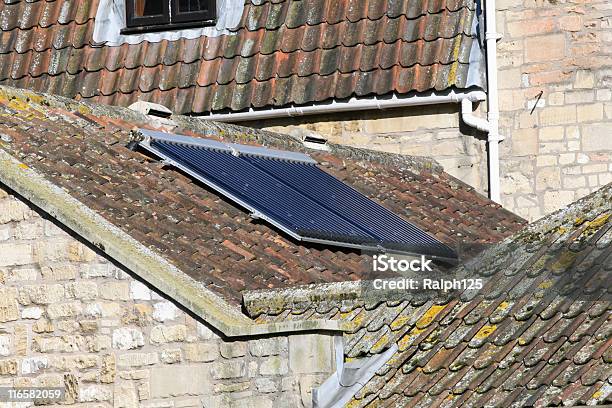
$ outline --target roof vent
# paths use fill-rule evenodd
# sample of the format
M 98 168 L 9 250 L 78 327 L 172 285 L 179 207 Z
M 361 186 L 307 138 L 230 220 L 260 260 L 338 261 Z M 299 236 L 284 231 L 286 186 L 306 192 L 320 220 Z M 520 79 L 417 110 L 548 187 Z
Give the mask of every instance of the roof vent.
M 136 111 L 148 116 L 152 120 L 152 124 L 154 125 L 165 127 L 171 130 L 176 127 L 176 123 L 170 118 L 173 114 L 171 110 L 163 105 L 145 101 L 137 101 L 129 106 L 129 109 Z
M 162 105 L 150 102 L 142 101 L 137 101 L 129 106 L 130 109 L 134 110 L 143 114 L 161 118 L 168 118 L 172 115 L 172 111 L 168 108 Z
M 304 146 L 311 149 L 329 151 L 330 149 L 327 143 L 327 139 L 318 133 L 298 127 L 291 130 L 290 134 L 295 137 L 300 138 Z

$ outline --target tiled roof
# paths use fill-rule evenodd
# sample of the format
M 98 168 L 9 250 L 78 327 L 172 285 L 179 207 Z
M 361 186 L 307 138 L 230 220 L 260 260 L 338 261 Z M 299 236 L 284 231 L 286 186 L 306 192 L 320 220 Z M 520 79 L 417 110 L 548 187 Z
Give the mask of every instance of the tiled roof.
M 345 353 L 348 358 L 380 353 L 395 342 L 399 350 L 356 395 L 350 403 L 349 407 L 515 407 L 576 406 L 612 403 L 612 323 L 610 283 L 612 276 L 612 183 L 601 190 L 563 210 L 537 222 L 491 248 L 458 269 L 457 274 L 465 272 L 486 278 L 484 290 L 447 298 L 399 293 L 368 293 L 363 285 L 351 283 L 322 285 L 273 291 L 257 291 L 245 294 L 245 307 L 259 322 L 309 319 L 338 319 L 353 322 L 353 332 L 345 336 Z
M 126 108 L 97 106 L 0 87 L 0 132 L 12 139 L 0 146 L 18 159 L 68 191 L 74 197 L 141 242 L 157 251 L 183 271 L 235 303 L 240 302 L 240 290 L 283 287 L 298 284 L 361 279 L 367 269 L 368 258 L 357 251 L 316 245 L 304 245 L 290 239 L 264 224 L 250 219 L 248 214 L 184 175 L 143 154 L 127 148 L 132 128 L 146 125 L 147 118 Z M 446 173 L 436 163 L 426 160 L 332 145 L 331 152 L 308 151 L 324 169 L 451 246 L 497 242 L 520 228 L 525 222 Z M 198 137 L 206 137 L 304 152 L 306 148 L 288 136 L 224 124 L 178 117 L 173 117 L 183 125 L 176 132 Z
M 363 1 L 342 0 L 330 2 L 324 0 L 246 1 L 240 24 L 227 35 L 113 46 L 94 44 L 92 40 L 98 0 L 70 1 L 3 1 L 0 5 L 0 83 L 75 98 L 89 99 L 108 104 L 126 106 L 140 99 L 164 104 L 176 113 L 198 113 L 228 109 L 239 110 L 251 107 L 280 106 L 309 103 L 336 98 L 468 87 L 469 56 L 473 41 L 472 24 L 475 13 L 474 0 L 399 1 L 389 0 Z

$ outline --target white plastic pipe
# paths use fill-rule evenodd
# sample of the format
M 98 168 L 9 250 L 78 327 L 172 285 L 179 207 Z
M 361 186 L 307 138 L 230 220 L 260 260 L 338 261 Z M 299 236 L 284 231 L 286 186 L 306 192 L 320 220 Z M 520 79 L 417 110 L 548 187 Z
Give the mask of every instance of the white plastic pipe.
M 488 92 L 487 99 L 489 130 L 488 136 L 489 172 L 489 182 L 490 198 L 497 203 L 501 203 L 501 196 L 499 166 L 499 142 L 504 139 L 500 137 L 499 130 L 499 116 L 498 93 L 497 70 L 497 55 L 496 44 L 500 36 L 496 28 L 496 5 L 495 0 L 487 0 L 485 6 L 485 19 L 486 29 L 485 33 L 487 66 L 487 76 Z
M 402 107 L 421 105 L 429 105 L 449 103 L 459 103 L 463 100 L 466 99 L 472 102 L 482 101 L 486 99 L 486 94 L 482 91 L 453 91 L 441 94 L 432 92 L 430 95 L 415 95 L 404 97 L 394 95 L 389 98 L 352 98 L 345 102 L 339 102 L 335 101 L 327 104 L 320 104 L 309 106 L 281 108 L 280 109 L 252 110 L 244 112 L 221 114 L 213 114 L 201 117 L 204 119 L 214 120 L 228 123 L 276 118 L 347 112 L 366 110 L 384 109 Z
M 477 129 L 484 132 L 489 132 L 490 128 L 489 123 L 486 119 L 480 118 L 474 115 L 472 110 L 473 106 L 473 102 L 466 98 L 461 101 L 461 109 L 462 121 L 469 126 Z

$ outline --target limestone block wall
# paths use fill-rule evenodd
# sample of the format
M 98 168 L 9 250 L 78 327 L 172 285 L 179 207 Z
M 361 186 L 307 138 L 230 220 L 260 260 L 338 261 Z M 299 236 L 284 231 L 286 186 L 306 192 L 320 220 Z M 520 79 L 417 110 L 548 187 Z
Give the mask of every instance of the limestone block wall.
M 177 307 L 173 302 L 133 277 L 126 271 L 93 251 L 53 223 L 4 190 L 0 187 L 0 386 L 66 386 L 66 404 L 84 404 L 88 406 L 141 407 L 311 407 L 311 391 L 334 372 L 332 338 L 322 334 L 302 334 L 231 340 L 223 337 L 201 321 Z M 318 358 L 309 358 L 315 348 Z
M 527 218 L 533 220 L 564 206 L 612 181 L 612 39 L 612 8 L 607 0 L 580 1 L 527 0 L 521 1 L 497 0 L 498 27 L 504 37 L 499 43 L 499 63 L 501 132 L 508 139 L 501 144 L 503 205 Z

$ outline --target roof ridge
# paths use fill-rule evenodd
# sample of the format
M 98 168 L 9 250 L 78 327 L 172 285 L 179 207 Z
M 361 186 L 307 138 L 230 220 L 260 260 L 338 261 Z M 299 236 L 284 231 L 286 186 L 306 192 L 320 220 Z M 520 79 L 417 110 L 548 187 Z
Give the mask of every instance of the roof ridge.
M 208 120 L 204 117 L 198 116 L 173 115 L 172 119 L 182 126 L 186 126 L 190 130 L 199 131 L 205 134 L 213 129 L 227 135 L 229 130 L 234 130 L 246 135 L 255 137 L 255 141 L 266 147 L 296 151 L 302 153 L 315 153 L 319 151 L 306 148 L 298 137 L 292 135 L 245 127 L 229 123 L 225 123 Z M 403 155 L 399 154 L 366 149 L 327 142 L 331 153 L 340 158 L 372 161 L 380 164 L 395 165 L 398 170 L 408 169 L 420 171 L 443 172 L 443 167 L 433 159 L 425 157 Z
M 313 153 L 317 151 L 306 148 L 296 136 L 208 120 L 204 117 L 179 115 L 171 115 L 171 118 L 179 127 L 189 131 L 200 133 L 200 137 L 214 131 L 224 137 L 228 137 L 233 130 L 240 135 L 241 139 L 227 138 L 230 142 L 250 141 L 266 147 L 289 150 L 304 153 Z M 94 115 L 99 116 L 105 116 L 134 123 L 134 125 L 147 126 L 151 120 L 145 115 L 126 107 L 105 105 L 87 101 L 80 101 L 58 95 L 48 94 L 4 85 L 0 85 L 0 93 L 4 93 L 9 97 L 57 108 L 80 112 L 84 109 Z M 395 166 L 399 170 L 425 171 L 435 173 L 443 172 L 442 166 L 434 159 L 430 158 L 378 151 L 332 143 L 328 143 L 331 153 L 341 158 L 372 161 L 376 163 Z M 458 180 L 462 184 L 466 184 Z
M 571 223 L 575 225 L 580 225 L 588 221 L 592 221 L 593 217 L 599 214 L 603 211 L 612 211 L 612 182 L 611 182 L 588 195 L 574 202 L 568 206 L 560 209 L 531 223 L 521 230 L 505 239 L 514 239 L 522 236 L 526 233 L 539 233 L 546 232 L 552 228 L 557 224 L 561 225 L 567 223 Z

